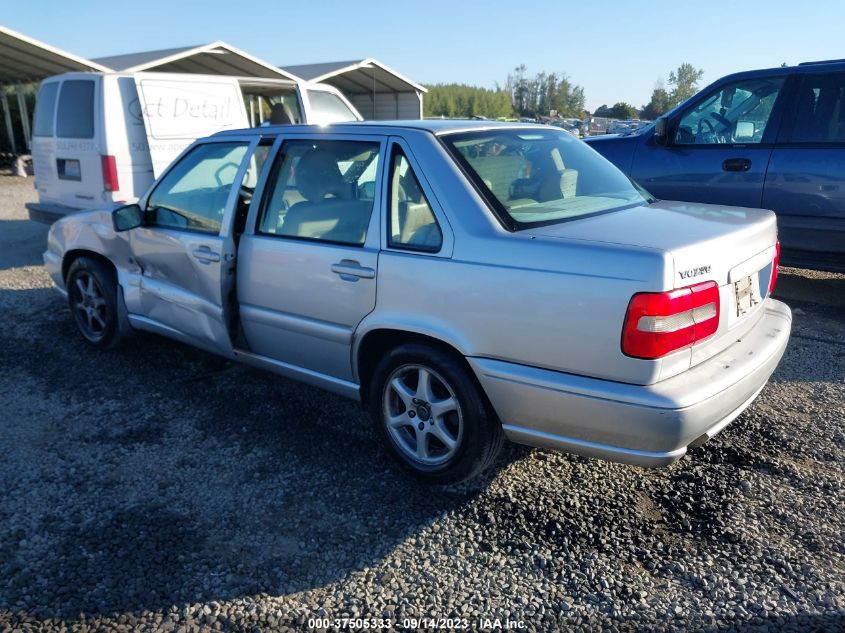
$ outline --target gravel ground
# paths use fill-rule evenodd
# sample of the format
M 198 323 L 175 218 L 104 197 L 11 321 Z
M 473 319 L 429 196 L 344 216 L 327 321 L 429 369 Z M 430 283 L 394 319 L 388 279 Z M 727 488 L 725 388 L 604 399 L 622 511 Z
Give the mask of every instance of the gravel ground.
M 845 276 L 784 269 L 779 292 L 795 307 L 795 334 L 778 371 L 755 404 L 722 434 L 668 469 L 648 470 L 509 445 L 491 473 L 471 483 L 444 489 L 417 486 L 389 462 L 366 415 L 349 401 L 152 336 L 139 335 L 122 349 L 100 354 L 84 346 L 39 260 L 47 227 L 27 222 L 22 203 L 33 198 L 31 183 L 0 176 L 0 442 L 0 630 L 303 630 L 312 618 L 392 618 L 395 628 L 436 628 L 413 625 L 413 618 L 464 618 L 472 631 L 510 619 L 528 630 L 844 630 L 845 619 Z

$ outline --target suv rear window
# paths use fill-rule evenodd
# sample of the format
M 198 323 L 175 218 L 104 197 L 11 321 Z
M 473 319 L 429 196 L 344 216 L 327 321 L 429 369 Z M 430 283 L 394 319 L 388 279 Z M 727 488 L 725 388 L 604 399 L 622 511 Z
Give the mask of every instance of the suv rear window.
M 623 173 L 585 144 L 564 131 L 527 128 L 523 130 L 502 128 L 477 132 L 441 136 L 450 151 L 505 226 L 513 230 L 570 220 L 652 202 Z
M 54 124 L 54 117 L 56 98 L 59 84 L 55 82 L 43 84 L 37 96 L 36 107 L 33 131 L 33 136 L 53 136 Z
M 94 82 L 90 80 L 67 80 L 62 83 L 57 114 L 56 129 L 56 136 L 63 138 L 72 138 L 89 139 L 94 137 Z

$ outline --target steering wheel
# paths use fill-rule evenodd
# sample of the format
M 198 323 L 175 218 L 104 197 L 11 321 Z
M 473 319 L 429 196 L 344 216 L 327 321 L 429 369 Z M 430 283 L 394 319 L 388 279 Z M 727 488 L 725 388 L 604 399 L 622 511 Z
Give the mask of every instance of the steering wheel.
M 714 125 L 710 121 L 705 118 L 701 118 L 698 122 L 696 137 L 696 139 L 703 136 L 704 132 L 703 127 L 706 125 L 709 129 L 709 133 L 715 140 L 716 136 Z

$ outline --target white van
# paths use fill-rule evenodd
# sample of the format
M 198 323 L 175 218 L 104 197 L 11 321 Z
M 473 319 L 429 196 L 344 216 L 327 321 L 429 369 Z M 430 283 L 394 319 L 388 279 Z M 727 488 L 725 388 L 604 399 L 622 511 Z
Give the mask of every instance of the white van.
M 284 80 L 173 73 L 107 73 L 73 72 L 46 79 L 41 85 L 36 104 L 32 140 L 32 155 L 39 202 L 26 204 L 32 219 L 50 223 L 70 212 L 112 202 L 135 202 L 170 162 L 195 140 L 222 130 L 288 123 L 311 123 L 322 124 L 363 119 L 354 107 L 336 88 L 323 84 Z

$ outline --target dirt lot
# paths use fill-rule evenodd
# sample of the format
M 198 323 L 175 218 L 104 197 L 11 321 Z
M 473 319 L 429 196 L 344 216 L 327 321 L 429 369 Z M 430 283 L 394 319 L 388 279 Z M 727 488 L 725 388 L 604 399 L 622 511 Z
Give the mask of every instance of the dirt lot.
M 511 620 L 528 630 L 844 630 L 845 619 L 845 276 L 784 270 L 778 291 L 795 310 L 794 334 L 783 363 L 756 403 L 722 434 L 669 469 L 648 470 L 510 446 L 487 477 L 447 490 L 416 486 L 388 462 L 369 420 L 354 403 L 157 338 L 141 334 L 121 349 L 101 354 L 84 346 L 40 262 L 47 228 L 27 221 L 22 202 L 34 198 L 31 183 L 0 176 L 0 553 L 0 630 L 308 630 L 310 618 L 390 618 L 395 628 L 415 628 L 413 618 L 456 618 L 474 631 Z

